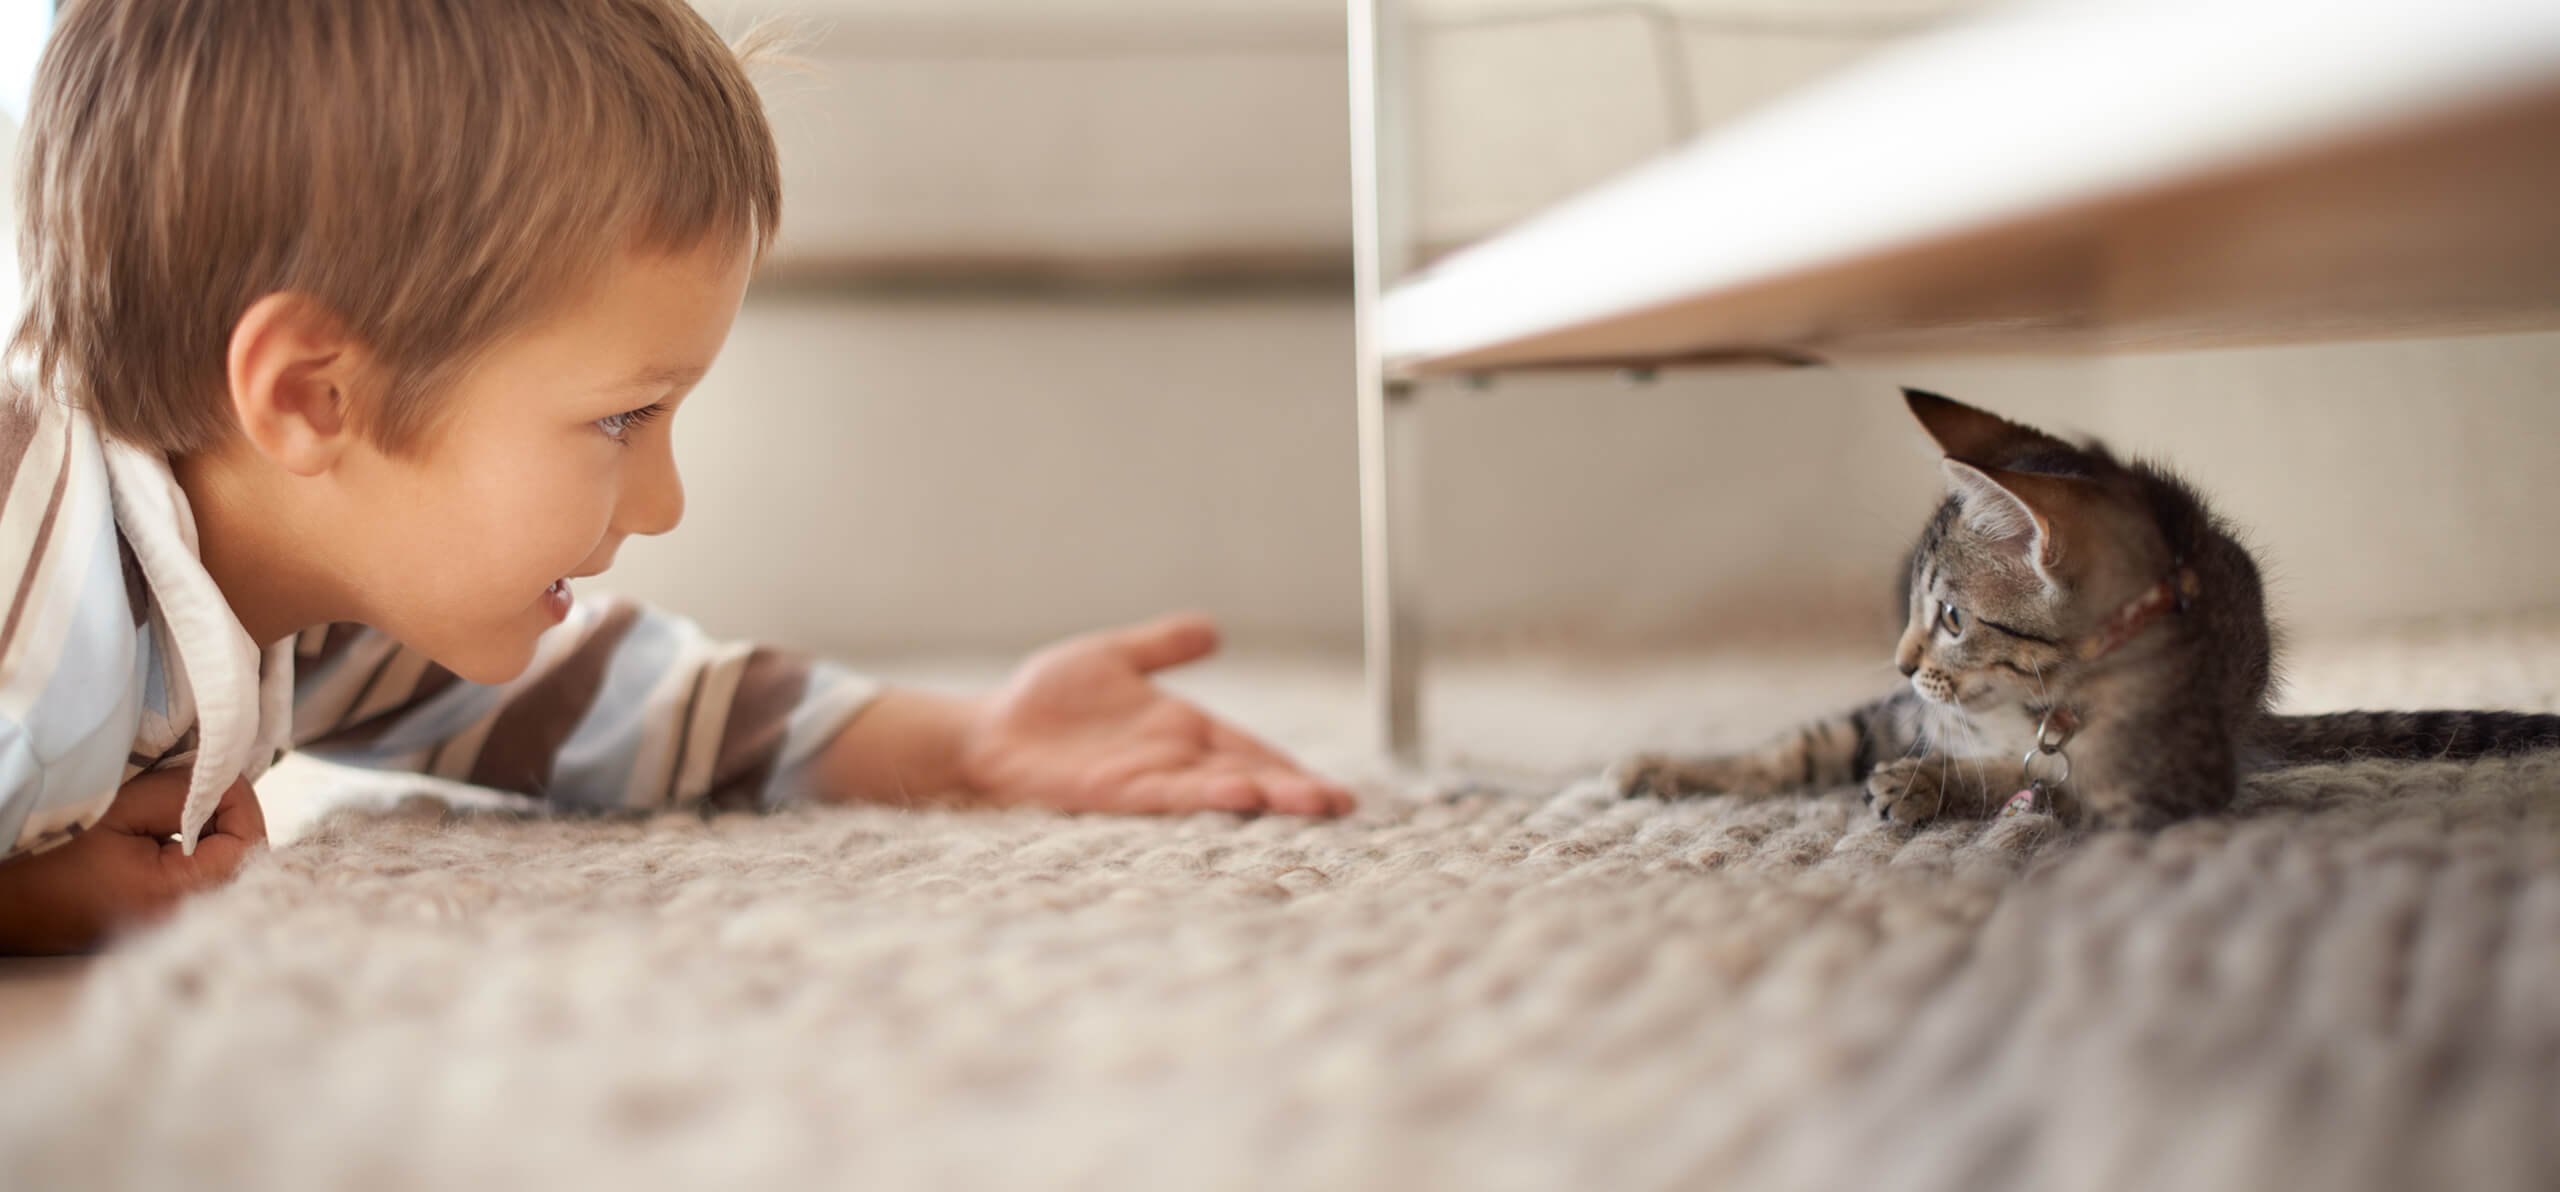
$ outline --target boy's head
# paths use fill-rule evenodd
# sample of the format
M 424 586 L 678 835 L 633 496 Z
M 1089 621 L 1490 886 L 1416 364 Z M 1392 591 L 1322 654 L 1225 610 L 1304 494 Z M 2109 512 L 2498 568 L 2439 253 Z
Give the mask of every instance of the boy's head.
M 27 311 L 12 350 L 44 395 L 85 408 L 108 435 L 169 454 L 192 499 L 205 559 L 243 623 L 262 642 L 325 620 L 370 623 L 476 682 L 513 678 L 567 607 L 566 578 L 603 570 L 625 537 L 671 529 L 683 503 L 664 420 L 725 341 L 751 266 L 779 218 L 778 164 L 770 129 L 737 55 L 680 0 L 79 0 L 67 6 L 41 65 L 20 152 Z
M 353 414 L 378 445 L 404 452 L 438 421 L 438 394 L 481 350 L 568 300 L 633 251 L 681 252 L 712 241 L 763 247 L 779 220 L 778 158 L 766 117 L 736 55 L 683 0 L 77 0 L 66 6 L 40 67 L 20 150 L 26 313 L 12 347 L 46 393 L 86 409 L 110 436 L 180 456 L 220 446 L 237 424 L 226 390 L 226 356 L 239 320 L 262 296 L 291 292 L 334 315 L 367 350 L 369 383 Z

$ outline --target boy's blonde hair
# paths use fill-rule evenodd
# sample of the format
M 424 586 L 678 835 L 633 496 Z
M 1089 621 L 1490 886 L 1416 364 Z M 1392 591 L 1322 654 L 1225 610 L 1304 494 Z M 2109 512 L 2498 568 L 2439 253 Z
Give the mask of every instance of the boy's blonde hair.
M 779 220 L 778 158 L 768 122 L 736 52 L 682 0 L 80 0 L 67 6 L 40 65 L 21 150 L 21 257 L 28 304 L 10 350 L 42 391 L 87 410 L 110 436 L 177 455 L 211 449 L 234 432 L 225 363 L 233 327 L 254 301 L 281 291 L 316 299 L 368 348 L 378 368 L 354 417 L 375 441 L 394 451 L 412 446 L 435 422 L 434 393 L 481 350 L 573 295 L 625 251 L 680 251 L 726 236 L 761 253 Z

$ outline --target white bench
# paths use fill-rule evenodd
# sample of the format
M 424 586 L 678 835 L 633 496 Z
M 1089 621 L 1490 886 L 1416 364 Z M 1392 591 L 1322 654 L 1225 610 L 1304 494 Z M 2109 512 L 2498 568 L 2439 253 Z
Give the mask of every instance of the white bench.
M 1773 104 L 1407 277 L 1415 246 L 1402 77 L 1406 28 L 1397 0 L 1351 0 L 1366 623 L 1373 710 L 1382 747 L 1406 759 L 1418 748 L 1419 584 L 1407 564 L 1412 394 L 1424 378 L 1512 369 L 2098 349 L 2560 326 L 2560 5 L 2546 0 L 2077 0 L 2012 8 L 1917 38 Z

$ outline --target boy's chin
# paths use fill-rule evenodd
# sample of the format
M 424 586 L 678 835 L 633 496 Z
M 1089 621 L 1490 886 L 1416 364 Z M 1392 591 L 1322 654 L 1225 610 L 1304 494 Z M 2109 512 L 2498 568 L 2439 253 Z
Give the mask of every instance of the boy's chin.
M 447 643 L 446 648 L 425 651 L 434 662 L 465 681 L 486 686 L 500 685 L 520 677 L 528 667 L 535 652 L 536 636 L 526 636 L 520 641 L 510 640 L 510 635 L 489 634 L 473 640 Z

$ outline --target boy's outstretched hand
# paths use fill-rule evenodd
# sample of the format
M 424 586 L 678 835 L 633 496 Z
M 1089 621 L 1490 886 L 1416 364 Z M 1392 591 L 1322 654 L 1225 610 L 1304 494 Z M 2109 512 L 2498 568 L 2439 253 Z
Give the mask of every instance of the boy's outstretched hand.
M 898 801 L 958 797 L 995 804 L 1030 804 L 1072 811 L 1163 813 L 1214 810 L 1329 816 L 1350 812 L 1354 800 L 1344 788 L 1308 775 L 1282 754 L 1155 685 L 1151 673 L 1203 658 L 1218 647 L 1217 628 L 1203 616 L 1174 616 L 1143 625 L 1074 637 L 1031 654 L 1000 690 L 965 700 L 896 688 L 881 695 L 833 742 L 820 762 L 824 787 L 839 798 Z

